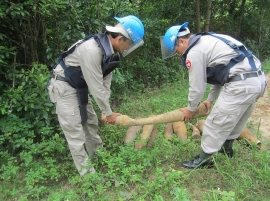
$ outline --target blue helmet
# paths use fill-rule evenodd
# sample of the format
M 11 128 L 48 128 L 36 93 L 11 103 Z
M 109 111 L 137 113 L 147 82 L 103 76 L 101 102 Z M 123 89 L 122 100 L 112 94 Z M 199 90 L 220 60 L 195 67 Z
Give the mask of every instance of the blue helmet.
M 188 22 L 183 23 L 185 24 L 170 27 L 166 32 L 164 36 L 164 43 L 167 48 L 171 51 L 174 51 L 175 44 L 176 42 L 176 38 L 184 35 L 188 33 L 190 33 L 188 29 L 187 26 L 188 26 Z M 182 30 L 184 31 L 186 30 L 189 32 L 187 32 L 184 34 L 179 35 L 179 33 L 184 33 L 179 31 Z
M 144 32 L 144 27 L 140 19 L 135 16 L 131 15 L 127 15 L 129 16 L 121 17 L 123 18 L 115 17 L 115 18 L 118 22 L 122 24 L 125 30 L 126 30 L 130 37 L 132 41 L 136 44 L 143 40 Z

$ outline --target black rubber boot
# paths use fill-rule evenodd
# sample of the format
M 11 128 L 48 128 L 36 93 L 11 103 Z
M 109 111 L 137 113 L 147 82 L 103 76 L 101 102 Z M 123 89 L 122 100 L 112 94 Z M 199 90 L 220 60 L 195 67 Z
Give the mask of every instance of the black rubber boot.
M 221 153 L 225 154 L 230 158 L 232 158 L 234 154 L 233 149 L 232 150 L 234 139 L 230 140 L 226 140 L 222 147 L 219 151 L 219 153 Z
M 209 167 L 213 166 L 213 162 L 211 158 L 211 155 L 213 154 L 209 154 L 205 153 L 202 151 L 200 155 L 197 156 L 193 159 L 189 161 L 186 161 L 182 162 L 182 165 L 186 168 L 195 168 L 208 166 Z

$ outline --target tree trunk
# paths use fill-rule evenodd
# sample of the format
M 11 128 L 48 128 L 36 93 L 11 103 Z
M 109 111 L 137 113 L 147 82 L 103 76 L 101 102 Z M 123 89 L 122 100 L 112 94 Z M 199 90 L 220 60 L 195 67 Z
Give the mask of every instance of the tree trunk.
M 258 45 L 260 46 L 261 45 L 262 35 L 263 20 L 264 20 L 265 9 L 263 9 L 261 13 L 260 20 L 259 36 L 258 39 L 259 37 Z
M 196 21 L 197 33 L 200 33 L 201 31 L 200 20 L 201 22 L 200 17 L 201 19 L 200 8 L 200 0 L 196 0 Z
M 235 11 L 235 6 L 236 8 L 235 4 L 236 6 L 236 0 L 233 0 L 230 4 L 229 3 L 230 7 L 228 11 L 231 16 Z
M 241 31 L 241 25 L 244 13 L 244 9 L 246 1 L 247 0 L 242 0 L 241 7 L 240 8 L 240 12 L 238 24 L 237 33 L 237 37 L 240 37 Z
M 211 13 L 212 4 L 212 0 L 208 0 L 207 10 L 207 14 L 205 27 L 205 31 L 208 32 L 209 32 L 210 25 Z

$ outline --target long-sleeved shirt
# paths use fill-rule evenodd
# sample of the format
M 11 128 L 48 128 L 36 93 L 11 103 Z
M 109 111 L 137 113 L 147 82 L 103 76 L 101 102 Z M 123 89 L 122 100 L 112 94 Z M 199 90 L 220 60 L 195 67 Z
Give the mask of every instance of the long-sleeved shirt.
M 112 111 L 110 107 L 109 101 L 110 93 L 110 89 L 112 77 L 112 73 L 108 74 L 105 78 L 103 75 L 101 66 L 103 57 L 102 49 L 98 46 L 97 42 L 92 38 L 82 43 L 77 46 L 73 53 L 69 54 L 68 56 L 63 59 L 67 67 L 70 66 L 80 66 L 83 73 L 84 78 L 93 97 L 100 109 L 102 113 L 106 116 L 112 115 Z M 114 54 L 114 52 L 111 43 L 110 42 L 111 49 Z
M 206 68 L 211 67 L 222 64 L 227 65 L 231 59 L 237 56 L 238 54 L 236 51 L 222 41 L 212 36 L 207 35 L 200 38 L 200 39 L 189 51 L 186 58 L 186 62 L 189 66 L 189 83 L 188 108 L 191 111 L 195 111 L 197 107 L 200 103 L 203 97 L 206 90 L 207 83 L 207 79 Z M 229 78 L 240 73 L 250 72 L 252 70 L 246 57 L 243 61 L 236 64 L 230 69 L 229 74 Z M 212 85 L 207 100 L 213 101 L 217 98 L 222 87 L 217 85 Z M 240 42 L 228 36 L 219 34 L 220 36 L 225 37 L 236 44 L 241 44 Z M 260 61 L 254 56 L 255 65 L 259 69 L 261 65 Z

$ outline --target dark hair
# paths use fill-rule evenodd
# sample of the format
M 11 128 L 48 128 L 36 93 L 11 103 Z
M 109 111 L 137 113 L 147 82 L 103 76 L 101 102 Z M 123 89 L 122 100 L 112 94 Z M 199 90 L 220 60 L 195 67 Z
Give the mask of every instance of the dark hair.
M 107 31 L 106 33 L 111 35 L 113 39 L 114 37 L 114 39 L 118 36 L 123 36 L 124 43 L 127 39 L 128 41 L 128 38 L 124 36 L 124 35 L 120 33 L 110 32 Z
M 184 39 L 188 39 L 192 34 L 193 33 L 188 33 L 188 34 L 178 37 L 177 38 L 175 43 L 175 47 L 176 46 L 180 45 L 177 43 L 179 43 L 178 39 L 180 38 Z

